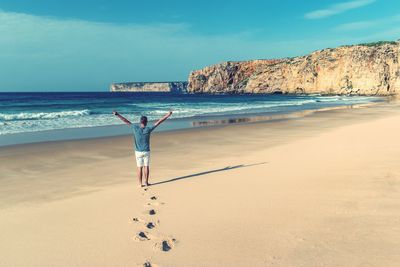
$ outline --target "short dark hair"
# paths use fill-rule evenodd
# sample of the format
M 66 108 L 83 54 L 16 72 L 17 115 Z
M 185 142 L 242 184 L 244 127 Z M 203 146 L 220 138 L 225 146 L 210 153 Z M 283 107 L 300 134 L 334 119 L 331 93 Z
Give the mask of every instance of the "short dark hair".
M 147 125 L 147 121 L 148 121 L 146 116 L 141 116 L 140 121 L 140 123 L 146 126 Z

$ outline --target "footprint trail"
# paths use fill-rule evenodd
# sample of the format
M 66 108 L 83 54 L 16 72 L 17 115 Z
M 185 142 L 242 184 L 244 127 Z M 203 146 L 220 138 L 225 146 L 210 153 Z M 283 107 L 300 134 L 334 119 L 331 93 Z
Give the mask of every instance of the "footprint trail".
M 157 226 L 160 224 L 160 220 L 158 218 L 158 213 L 159 211 L 165 203 L 163 202 L 159 202 L 159 197 L 151 192 L 151 188 L 147 187 L 143 188 L 142 195 L 144 197 L 144 201 L 143 205 L 145 208 L 143 212 L 144 216 L 142 217 L 133 217 L 132 220 L 135 225 L 140 225 L 139 229 L 134 238 L 136 241 L 140 241 L 154 242 L 154 251 L 150 253 L 152 254 L 146 259 L 150 259 L 157 255 L 158 252 L 168 252 L 175 248 L 177 241 L 176 239 L 168 235 L 166 235 L 157 230 Z M 158 267 L 150 260 L 146 260 L 145 262 L 140 264 L 139 266 L 150 267 Z M 153 208 L 157 206 L 157 209 Z

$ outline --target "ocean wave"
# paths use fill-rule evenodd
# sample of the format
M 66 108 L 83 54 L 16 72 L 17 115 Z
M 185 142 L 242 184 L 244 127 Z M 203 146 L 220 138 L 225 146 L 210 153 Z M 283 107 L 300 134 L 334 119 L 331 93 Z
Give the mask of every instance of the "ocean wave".
M 176 98 L 160 98 L 140 100 L 123 97 L 118 101 L 92 98 L 86 102 L 77 104 L 76 99 L 70 100 L 51 99 L 32 102 L 27 98 L 24 103 L 29 109 L 23 106 L 14 105 L 15 101 L 11 99 L 4 105 L 0 104 L 0 128 L 0 135 L 28 132 L 33 132 L 71 128 L 91 127 L 113 125 L 118 125 L 122 123 L 118 118 L 112 115 L 112 110 L 116 109 L 128 119 L 137 123 L 141 114 L 148 116 L 149 121 L 157 120 L 170 110 L 174 112 L 173 118 L 185 118 L 227 115 L 274 113 L 284 113 L 294 111 L 355 104 L 360 103 L 368 103 L 382 98 L 364 97 L 328 96 L 312 95 L 314 96 L 259 96 L 255 97 L 241 96 L 219 98 L 204 96 L 195 96 Z
M 49 119 L 53 119 L 65 117 L 78 117 L 90 115 L 92 113 L 87 109 L 83 110 L 79 110 L 52 112 L 47 112 L 31 113 L 27 112 L 17 113 L 13 113 L 9 114 L 5 113 L 0 113 L 0 120 L 6 121 L 27 120 Z
M 189 107 L 185 106 L 171 106 L 171 108 L 175 114 L 188 115 L 198 115 L 219 113 L 236 112 L 258 110 L 265 109 L 266 111 L 271 108 L 283 107 L 294 106 L 299 106 L 301 105 L 315 103 L 317 100 L 302 100 L 300 101 L 287 101 L 264 103 L 242 104 L 236 104 L 226 103 L 222 104 L 218 103 L 208 103 L 206 104 L 202 103 L 201 105 Z M 155 110 L 146 111 L 149 115 L 162 115 L 169 110 L 164 106 L 157 106 Z
M 319 97 L 316 97 L 317 102 L 334 102 L 341 101 L 345 103 L 348 102 L 356 103 L 361 102 L 367 102 L 376 101 L 381 99 L 380 97 L 362 96 L 323 96 Z

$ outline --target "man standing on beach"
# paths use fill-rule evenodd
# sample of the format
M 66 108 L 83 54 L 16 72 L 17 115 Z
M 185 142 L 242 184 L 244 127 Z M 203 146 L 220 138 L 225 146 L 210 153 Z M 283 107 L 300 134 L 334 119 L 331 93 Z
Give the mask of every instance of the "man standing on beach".
M 152 126 L 147 126 L 147 116 L 141 116 L 140 121 L 140 125 L 134 125 L 127 119 L 114 110 L 113 114 L 119 118 L 124 122 L 132 127 L 134 136 L 135 148 L 135 152 L 137 167 L 137 174 L 139 182 L 141 187 L 150 185 L 148 181 L 149 179 L 149 173 L 150 151 L 150 135 L 152 131 L 169 117 L 172 115 L 172 111 L 168 112 L 165 116 L 160 119 Z M 144 174 L 144 186 L 142 178 Z

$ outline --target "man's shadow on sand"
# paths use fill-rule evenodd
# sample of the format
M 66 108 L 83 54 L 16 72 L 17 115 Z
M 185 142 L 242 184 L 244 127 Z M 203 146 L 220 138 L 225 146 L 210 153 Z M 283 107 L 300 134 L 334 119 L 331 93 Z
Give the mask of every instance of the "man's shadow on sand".
M 224 168 L 211 170 L 193 174 L 188 175 L 184 176 L 177 177 L 169 180 L 162 181 L 150 184 L 150 186 L 153 186 L 167 183 L 174 182 L 179 180 L 188 179 L 194 177 L 205 175 L 212 173 L 224 171 L 227 171 L 240 168 L 248 167 L 265 164 L 269 162 L 262 162 L 260 163 L 248 164 L 244 164 L 233 166 L 228 166 Z

